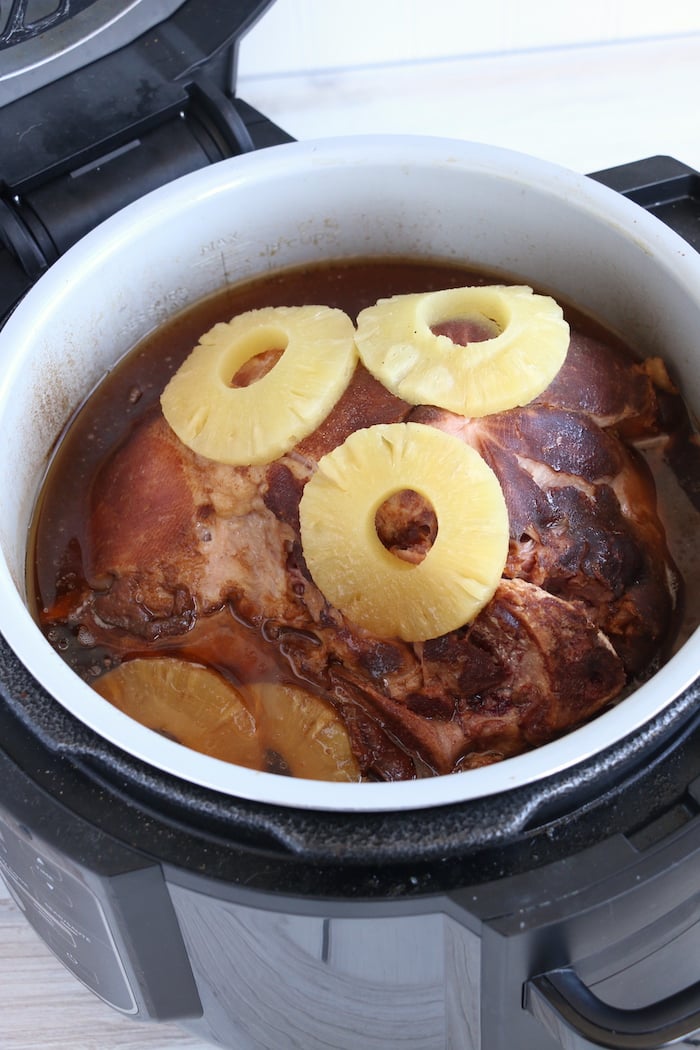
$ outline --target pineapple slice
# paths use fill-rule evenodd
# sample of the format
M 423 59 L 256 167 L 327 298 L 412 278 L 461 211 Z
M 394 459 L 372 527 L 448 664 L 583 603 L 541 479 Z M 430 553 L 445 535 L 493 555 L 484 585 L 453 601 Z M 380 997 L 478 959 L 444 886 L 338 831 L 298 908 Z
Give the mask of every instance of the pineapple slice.
M 352 321 L 343 311 L 323 306 L 265 308 L 249 311 L 234 318 L 229 324 L 219 323 L 201 337 L 198 345 L 171 379 L 160 398 L 166 421 L 185 445 L 206 458 L 232 465 L 264 464 L 278 458 L 319 426 L 348 385 L 358 360 Z M 234 383 L 235 377 L 254 357 L 270 356 L 270 351 L 282 352 L 271 368 L 246 386 Z
M 416 641 L 438 637 L 471 621 L 493 595 L 501 577 L 508 549 L 509 523 L 504 497 L 496 476 L 477 452 L 459 439 L 429 426 L 411 422 L 377 425 L 357 431 L 319 461 L 318 469 L 305 486 L 300 506 L 302 550 L 311 576 L 326 600 L 356 624 L 380 636 Z M 377 533 L 376 518 L 379 509 L 395 492 L 412 490 L 430 504 L 437 518 L 437 534 L 425 557 L 416 565 L 387 550 Z
M 256 729 L 256 721 L 241 692 L 216 672 L 198 664 L 171 657 L 138 658 L 125 662 L 92 683 L 95 690 L 123 712 L 142 724 L 192 749 L 226 761 L 257 769 L 263 768 L 264 754 Z
M 534 293 L 530 287 L 493 285 L 459 288 L 429 293 L 401 295 L 381 300 L 358 315 L 356 341 L 363 364 L 393 393 L 412 404 L 430 404 L 467 416 L 482 416 L 526 404 L 546 388 L 564 363 L 569 343 L 569 327 L 558 304 L 552 298 Z M 459 345 L 443 334 L 435 334 L 433 330 L 450 321 L 464 321 L 487 332 L 495 326 L 494 337 Z
M 253 701 L 257 719 L 267 752 L 278 755 L 293 776 L 309 779 L 332 781 L 360 781 L 359 767 L 352 751 L 348 735 L 340 716 L 331 704 L 300 686 L 283 682 L 261 682 L 247 686 L 246 691 Z
M 342 719 L 329 703 L 300 687 L 283 683 L 260 683 L 236 687 L 212 669 L 173 657 L 130 659 L 94 682 L 96 691 L 122 711 L 139 722 L 190 748 L 221 760 L 261 771 L 285 771 L 295 776 L 318 780 L 355 781 L 361 778 Z

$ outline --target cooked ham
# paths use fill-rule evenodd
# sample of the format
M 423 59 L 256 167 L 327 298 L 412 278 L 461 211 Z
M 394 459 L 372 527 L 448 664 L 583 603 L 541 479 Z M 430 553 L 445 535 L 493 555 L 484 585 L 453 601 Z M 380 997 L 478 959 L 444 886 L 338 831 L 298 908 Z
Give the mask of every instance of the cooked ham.
M 641 457 L 619 437 L 655 434 L 661 426 L 654 386 L 648 372 L 590 338 L 575 335 L 566 364 L 548 390 L 527 407 L 477 419 L 465 419 L 437 409 L 409 406 L 390 394 L 359 367 L 349 389 L 322 426 L 294 450 L 269 466 L 235 468 L 207 461 L 180 444 L 157 410 L 144 418 L 107 463 L 93 488 L 91 541 L 82 554 L 84 573 L 94 589 L 64 595 L 60 612 L 100 642 L 118 638 L 122 650 L 193 644 L 207 622 L 232 624 L 227 670 L 245 681 L 255 644 L 269 649 L 273 663 L 323 692 L 342 714 L 365 777 L 395 779 L 470 768 L 533 748 L 584 722 L 614 700 L 663 653 L 671 635 L 680 584 L 657 513 L 654 483 Z M 309 576 L 300 544 L 298 510 L 301 493 L 319 458 L 360 426 L 411 419 L 451 431 L 476 448 L 500 478 L 510 516 L 510 550 L 503 578 L 494 596 L 474 622 L 441 638 L 414 644 L 369 635 L 330 607 Z M 417 520 L 399 499 L 385 510 L 381 539 L 408 559 L 419 558 L 435 527 L 429 509 L 419 507 Z

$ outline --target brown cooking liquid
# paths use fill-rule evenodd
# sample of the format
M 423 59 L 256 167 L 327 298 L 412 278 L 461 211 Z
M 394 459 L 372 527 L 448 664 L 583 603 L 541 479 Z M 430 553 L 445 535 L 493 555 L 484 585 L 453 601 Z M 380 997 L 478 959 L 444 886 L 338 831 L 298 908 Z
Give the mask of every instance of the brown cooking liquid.
M 36 615 L 51 643 L 82 678 L 94 685 L 103 674 L 141 655 L 166 657 L 193 662 L 215 670 L 235 685 L 280 681 L 285 689 L 295 690 L 282 644 L 273 645 L 228 609 L 198 620 L 180 637 L 156 637 L 146 643 L 114 626 L 96 639 L 85 628 L 61 622 L 60 607 L 89 583 L 99 589 L 109 584 L 103 580 L 86 581 L 82 553 L 90 548 L 90 492 L 105 463 L 149 413 L 157 412 L 160 395 L 168 380 L 207 329 L 248 309 L 317 303 L 339 308 L 355 318 L 360 310 L 384 296 L 503 281 L 451 264 L 388 260 L 367 260 L 290 270 L 227 289 L 183 312 L 145 339 L 106 377 L 70 422 L 58 443 L 37 507 L 28 562 L 29 593 L 36 595 Z M 176 712 L 172 719 L 156 705 L 147 718 L 137 704 L 119 704 L 133 717 L 195 749 L 276 772 L 325 778 L 325 767 L 308 770 L 289 749 L 303 750 L 303 740 L 295 741 L 280 711 L 280 694 L 275 695 L 273 709 L 254 708 L 264 742 L 248 756 L 234 746 L 228 751 L 226 731 L 216 730 L 229 707 L 215 685 L 203 716 L 189 722 L 187 712 Z M 676 486 L 659 456 L 652 467 L 684 524 L 673 530 L 680 542 L 689 532 L 689 517 L 697 525 L 697 514 Z M 357 777 L 329 714 L 327 749 L 344 752 L 337 760 L 343 780 Z M 284 694 L 282 701 L 289 703 L 297 721 L 304 721 L 305 694 Z M 685 638 L 698 621 L 697 599 L 693 598 L 680 633 Z M 572 325 L 601 334 L 593 323 L 567 308 L 566 315 Z M 688 544 L 678 559 L 684 572 L 697 573 Z M 416 775 L 431 773 L 414 753 L 409 757 Z M 299 683 L 321 704 L 327 704 L 310 683 Z M 225 660 L 216 655 L 223 638 L 228 653 Z M 264 719 L 277 720 L 265 736 Z M 212 724 L 202 725 L 212 710 Z M 232 647 L 240 656 L 231 661 Z

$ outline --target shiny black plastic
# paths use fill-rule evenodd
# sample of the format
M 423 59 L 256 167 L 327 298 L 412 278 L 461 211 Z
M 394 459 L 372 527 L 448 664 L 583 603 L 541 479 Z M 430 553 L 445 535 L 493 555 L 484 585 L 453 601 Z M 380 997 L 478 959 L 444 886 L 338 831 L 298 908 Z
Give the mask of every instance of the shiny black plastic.
M 272 0 L 185 0 L 171 17 L 122 48 L 0 108 L 0 322 L 43 271 L 79 239 L 106 218 L 154 188 L 201 167 L 247 151 L 290 140 L 290 136 L 235 95 L 237 53 L 241 36 L 270 5 Z

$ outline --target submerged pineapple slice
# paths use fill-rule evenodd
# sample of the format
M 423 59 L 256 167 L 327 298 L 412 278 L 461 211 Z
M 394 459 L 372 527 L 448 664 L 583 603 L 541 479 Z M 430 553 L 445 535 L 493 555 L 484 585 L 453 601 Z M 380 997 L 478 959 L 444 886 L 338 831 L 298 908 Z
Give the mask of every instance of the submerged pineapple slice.
M 430 404 L 467 416 L 482 416 L 526 404 L 546 388 L 564 363 L 569 343 L 569 329 L 559 305 L 551 297 L 535 294 L 528 286 L 473 286 L 421 294 L 400 295 L 381 300 L 358 315 L 356 340 L 363 364 L 392 392 L 412 404 Z M 463 345 L 433 330 L 450 321 L 462 322 L 496 335 Z
M 231 465 L 266 464 L 284 453 L 319 426 L 347 386 L 358 361 L 352 321 L 343 311 L 323 306 L 265 308 L 241 314 L 227 324 L 219 323 L 201 337 L 200 342 L 166 386 L 160 401 L 166 421 L 185 445 L 207 458 Z M 279 355 L 272 368 L 247 385 L 235 384 L 235 376 L 254 358 L 277 351 Z
M 318 470 L 306 484 L 300 506 L 301 537 L 304 556 L 312 578 L 324 597 L 350 620 L 379 636 L 415 641 L 438 637 L 471 621 L 493 595 L 501 577 L 508 549 L 508 517 L 503 494 L 496 476 L 474 449 L 455 437 L 420 423 L 395 423 L 358 430 L 319 461 Z M 403 490 L 414 491 L 431 505 L 437 519 L 437 536 L 424 558 L 416 565 L 385 549 L 375 525 L 378 509 L 394 494 Z
M 256 722 L 240 691 L 215 671 L 188 661 L 169 657 L 133 658 L 94 681 L 93 686 L 98 693 L 126 714 L 142 724 L 192 749 L 229 762 L 260 769 L 264 760 L 262 745 L 256 731 Z
M 299 686 L 283 682 L 263 682 L 246 686 L 246 692 L 253 700 L 256 717 L 265 746 L 269 766 L 273 764 L 272 755 L 279 755 L 282 764 L 293 776 L 317 780 L 340 781 L 356 781 L 360 779 L 359 768 L 351 748 L 348 735 L 340 716 L 330 704 L 314 694 Z
M 283 772 L 308 779 L 341 781 L 359 779 L 359 770 L 340 716 L 328 702 L 300 687 L 284 683 L 262 683 L 237 687 L 209 668 L 173 657 L 137 658 L 122 664 L 96 681 L 94 687 L 98 693 L 135 720 L 192 749 L 225 761 L 261 771 Z

